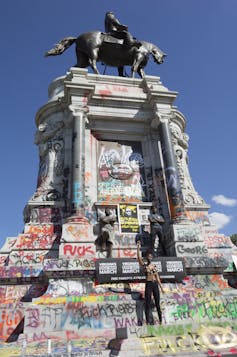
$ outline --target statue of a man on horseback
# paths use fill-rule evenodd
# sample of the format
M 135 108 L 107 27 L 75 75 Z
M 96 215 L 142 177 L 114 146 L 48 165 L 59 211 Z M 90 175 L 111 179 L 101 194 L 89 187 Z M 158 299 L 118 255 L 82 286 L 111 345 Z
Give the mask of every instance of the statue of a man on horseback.
M 124 40 L 124 44 L 126 44 L 129 46 L 134 46 L 134 45 L 138 47 L 142 44 L 138 42 L 137 42 L 135 38 L 128 31 L 128 26 L 121 24 L 117 18 L 115 16 L 113 12 L 110 11 L 106 13 L 104 22 L 105 32 L 118 39 L 122 39 Z
M 144 69 L 151 55 L 156 63 L 159 64 L 163 63 L 166 54 L 155 45 L 145 41 L 137 41 L 128 31 L 128 27 L 120 23 L 119 21 L 112 12 L 107 12 L 105 16 L 105 32 L 97 31 L 93 31 L 81 34 L 79 37 L 67 37 L 61 40 L 50 50 L 44 56 L 53 56 L 61 54 L 74 43 L 76 44 L 76 52 L 77 60 L 76 67 L 85 68 L 90 66 L 95 74 L 99 74 L 97 67 L 97 62 L 101 62 L 108 66 L 114 67 L 118 68 L 119 75 L 123 76 L 123 69 L 126 65 L 131 66 L 131 74 L 134 78 L 136 71 L 140 77 L 144 77 L 145 75 Z

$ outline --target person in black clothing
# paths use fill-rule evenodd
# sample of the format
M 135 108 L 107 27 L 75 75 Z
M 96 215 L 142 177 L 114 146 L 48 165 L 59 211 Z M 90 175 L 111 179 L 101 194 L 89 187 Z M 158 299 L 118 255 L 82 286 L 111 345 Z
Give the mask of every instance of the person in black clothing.
M 147 252 L 147 257 L 146 255 L 147 262 L 144 262 L 141 256 L 140 249 L 141 245 L 139 240 L 137 243 L 137 256 L 139 264 L 142 266 L 145 272 L 146 277 L 145 294 L 145 309 L 146 323 L 149 324 L 154 324 L 153 319 L 151 321 L 151 303 L 152 293 L 154 298 L 157 311 L 159 319 L 159 323 L 162 324 L 162 314 L 160 306 L 160 297 L 159 286 L 163 294 L 164 292 L 156 267 L 152 262 L 153 257 L 151 253 Z
M 164 253 L 163 242 L 163 230 L 162 226 L 165 222 L 164 217 L 159 214 L 156 207 L 152 205 L 150 216 L 149 214 L 148 219 L 150 223 L 151 231 L 151 235 L 153 247 L 154 255 L 156 256 L 161 255 L 158 253 Z

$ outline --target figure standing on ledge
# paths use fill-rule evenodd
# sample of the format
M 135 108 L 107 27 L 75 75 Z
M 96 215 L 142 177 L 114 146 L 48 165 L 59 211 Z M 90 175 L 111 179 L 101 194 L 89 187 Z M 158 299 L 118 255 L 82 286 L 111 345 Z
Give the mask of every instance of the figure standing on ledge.
M 152 254 L 148 251 L 146 255 L 147 262 L 144 262 L 141 256 L 140 249 L 141 245 L 139 240 L 137 243 L 137 258 L 139 263 L 143 268 L 145 272 L 146 279 L 145 292 L 145 309 L 146 323 L 154 325 L 154 321 L 151 312 L 151 303 L 152 293 L 154 298 L 157 311 L 159 319 L 159 323 L 161 326 L 162 322 L 162 314 L 160 306 L 160 297 L 159 286 L 163 294 L 164 292 L 157 270 L 156 266 L 152 263 L 152 258 L 153 258 Z
M 121 24 L 117 18 L 115 16 L 113 12 L 110 11 L 106 13 L 104 23 L 105 28 L 105 32 L 111 35 L 116 38 L 120 39 L 124 39 L 126 44 L 130 46 L 134 45 L 138 47 L 142 44 L 138 43 L 128 31 L 128 26 Z
M 109 208 L 105 208 L 105 214 L 103 215 L 99 218 L 100 226 L 100 236 L 98 240 L 99 245 L 100 243 L 101 250 L 106 250 L 107 252 L 107 257 L 110 258 L 112 257 L 112 250 L 114 238 L 114 223 L 116 220 L 116 216 L 111 212 Z
M 163 254 L 163 243 L 162 245 L 163 234 L 162 223 L 163 225 L 165 221 L 163 216 L 162 216 L 157 212 L 157 208 L 154 206 L 152 206 L 150 216 L 149 214 L 148 219 L 150 223 L 151 229 L 151 233 L 152 243 L 153 249 L 155 256 L 158 256 L 158 251 L 159 253 L 162 252 Z

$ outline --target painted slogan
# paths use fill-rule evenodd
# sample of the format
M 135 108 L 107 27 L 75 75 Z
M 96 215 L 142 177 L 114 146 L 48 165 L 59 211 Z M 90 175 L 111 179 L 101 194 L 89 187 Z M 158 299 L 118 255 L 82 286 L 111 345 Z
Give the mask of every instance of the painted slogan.
M 141 202 L 146 200 L 144 189 L 145 189 L 144 172 L 144 162 L 142 152 L 141 143 L 137 142 L 119 141 L 121 142 L 105 141 L 98 141 L 98 201 L 113 202 L 117 203 L 122 202 Z

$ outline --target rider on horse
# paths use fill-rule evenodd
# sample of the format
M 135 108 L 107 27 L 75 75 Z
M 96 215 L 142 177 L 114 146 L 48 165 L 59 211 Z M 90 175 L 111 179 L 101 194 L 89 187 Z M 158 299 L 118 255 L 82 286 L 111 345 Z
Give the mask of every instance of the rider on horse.
M 118 39 L 122 39 L 124 40 L 124 44 L 126 44 L 129 46 L 133 46 L 140 47 L 141 44 L 128 32 L 128 26 L 121 24 L 119 21 L 115 16 L 113 12 L 110 11 L 106 13 L 104 23 L 105 28 L 105 32 Z

